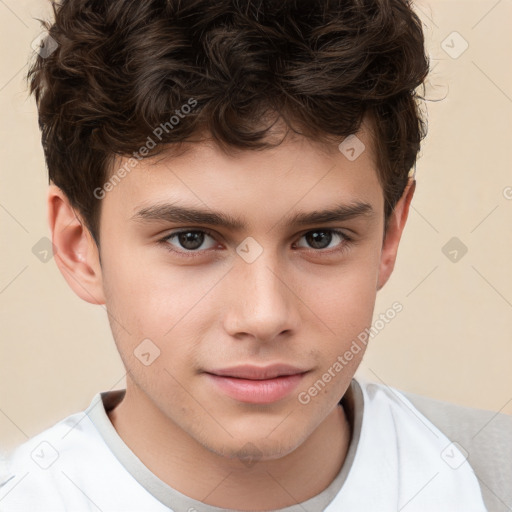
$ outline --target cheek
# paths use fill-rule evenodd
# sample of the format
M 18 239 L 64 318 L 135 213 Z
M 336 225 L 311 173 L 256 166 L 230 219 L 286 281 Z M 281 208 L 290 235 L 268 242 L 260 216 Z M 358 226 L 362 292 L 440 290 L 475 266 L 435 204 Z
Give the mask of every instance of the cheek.
M 375 289 L 365 288 L 359 288 L 356 293 L 352 287 L 350 293 L 346 290 L 338 290 L 329 296 L 330 303 L 326 304 L 324 312 L 320 316 L 329 329 L 322 339 L 322 349 L 319 358 L 322 362 L 320 366 L 320 373 L 326 372 L 330 369 L 336 374 L 351 375 L 355 372 L 366 350 L 366 344 L 360 342 L 361 335 L 371 324 L 375 299 Z M 334 386 L 341 385 L 342 379 L 336 378 Z M 337 361 L 343 368 L 332 368 Z
M 106 283 L 110 304 L 134 331 L 147 335 L 152 333 L 161 337 L 194 308 L 212 285 L 212 278 L 191 267 L 173 265 L 166 261 L 165 249 L 147 248 L 139 251 L 127 247 L 117 251 L 120 256 L 105 263 L 104 279 Z
M 364 256 L 321 277 L 317 275 L 309 281 L 310 285 L 302 291 L 305 301 L 314 313 L 311 318 L 317 327 L 318 346 L 322 347 L 314 357 L 320 362 L 318 371 L 313 380 L 320 378 L 329 383 L 324 390 L 318 392 L 322 395 L 331 393 L 337 397 L 355 372 L 365 352 L 367 345 L 361 341 L 361 337 L 371 324 L 375 306 L 379 251 L 374 248 L 374 254 L 370 251 Z M 330 375 L 322 376 L 330 370 Z
M 148 338 L 157 348 L 146 342 L 148 351 L 159 353 L 151 367 L 151 374 L 166 369 L 179 372 L 179 368 L 192 368 L 195 355 L 203 335 L 214 323 L 218 301 L 213 300 L 215 294 L 211 292 L 224 273 L 204 272 L 197 267 L 177 267 L 162 261 L 143 262 L 141 258 L 126 258 L 121 262 L 106 264 L 104 271 L 105 293 L 111 326 L 118 348 L 127 367 L 138 373 L 143 370 L 148 373 L 134 356 L 142 350 L 137 347 Z
M 378 274 L 378 261 L 374 257 L 373 261 L 362 260 L 330 270 L 322 275 L 316 275 L 309 278 L 307 287 L 302 287 L 302 293 L 305 301 L 318 316 L 336 335 L 345 339 L 350 335 L 358 334 L 358 330 L 365 327 L 371 322 L 376 296 L 376 286 Z

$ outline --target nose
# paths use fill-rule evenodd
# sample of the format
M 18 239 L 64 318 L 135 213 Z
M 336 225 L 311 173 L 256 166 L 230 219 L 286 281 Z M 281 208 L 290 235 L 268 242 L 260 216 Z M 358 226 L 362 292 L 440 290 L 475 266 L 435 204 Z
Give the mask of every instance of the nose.
M 225 296 L 227 300 L 227 307 L 224 322 L 224 328 L 231 336 L 241 339 L 245 337 L 253 338 L 261 342 L 273 341 L 280 336 L 289 336 L 297 331 L 300 319 L 297 307 L 300 301 L 293 291 L 294 287 L 288 275 L 284 273 L 274 258 L 266 257 L 265 252 L 255 261 L 249 264 L 240 259 L 230 273 L 225 283 L 228 291 Z

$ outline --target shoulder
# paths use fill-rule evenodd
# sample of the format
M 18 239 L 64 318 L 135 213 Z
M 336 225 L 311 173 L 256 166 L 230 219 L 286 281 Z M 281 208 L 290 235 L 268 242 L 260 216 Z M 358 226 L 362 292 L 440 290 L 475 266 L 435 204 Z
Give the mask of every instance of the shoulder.
M 512 505 L 512 416 L 490 411 L 471 408 L 445 402 L 406 392 L 400 392 L 417 410 L 441 431 L 467 458 L 480 484 L 484 500 L 489 510 L 509 510 Z
M 512 417 L 498 412 L 476 409 L 453 404 L 400 390 L 385 385 L 357 379 L 364 397 L 365 409 L 369 408 L 374 411 L 374 419 L 392 416 L 398 427 L 408 423 L 407 417 L 415 417 L 433 432 L 435 430 L 445 438 L 445 446 L 439 446 L 441 456 L 448 466 L 455 470 L 462 467 L 467 460 L 477 480 L 487 509 L 493 512 L 512 511 Z M 409 436 L 409 442 L 413 437 L 418 445 L 427 430 L 419 428 L 419 423 L 415 421 L 408 424 L 412 428 L 395 431 L 397 436 Z
M 510 455 L 512 448 L 512 416 L 497 412 L 466 407 L 442 401 L 383 385 L 358 379 L 358 384 L 364 391 L 366 402 L 384 407 L 392 406 L 417 412 L 426 418 L 450 439 L 456 438 L 461 446 L 467 449 L 473 447 L 477 450 L 484 450 L 497 453 L 505 452 Z M 508 457 L 507 461 L 512 471 L 512 459 Z
M 77 460 L 86 460 L 92 453 L 99 453 L 102 449 L 102 441 L 84 411 L 66 417 L 49 428 L 31 438 L 14 449 L 3 453 L 0 459 L 0 500 L 3 506 L 2 510 L 13 511 L 33 509 L 41 511 L 45 510 L 60 511 L 66 510 L 66 505 L 62 500 L 61 492 L 55 492 L 70 484 L 68 468 L 75 466 Z

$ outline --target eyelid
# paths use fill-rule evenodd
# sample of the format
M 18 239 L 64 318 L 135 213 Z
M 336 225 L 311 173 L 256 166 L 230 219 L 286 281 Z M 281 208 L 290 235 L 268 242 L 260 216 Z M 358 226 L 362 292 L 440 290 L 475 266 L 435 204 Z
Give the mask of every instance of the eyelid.
M 326 226 L 318 226 L 320 227 L 315 227 L 307 229 L 304 230 L 296 235 L 294 235 L 298 238 L 300 238 L 307 234 L 311 232 L 323 231 L 327 231 L 333 233 L 338 234 L 346 238 L 350 238 L 350 236 L 347 232 L 351 230 Z

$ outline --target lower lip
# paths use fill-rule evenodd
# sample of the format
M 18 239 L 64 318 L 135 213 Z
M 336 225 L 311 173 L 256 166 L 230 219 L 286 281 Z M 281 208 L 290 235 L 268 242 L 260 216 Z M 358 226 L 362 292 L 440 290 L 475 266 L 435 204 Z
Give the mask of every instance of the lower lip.
M 286 376 L 282 376 L 270 379 L 260 380 L 254 380 L 220 376 L 206 373 L 206 375 L 228 396 L 239 401 L 248 403 L 263 404 L 275 402 L 288 396 L 298 385 L 305 373 Z

